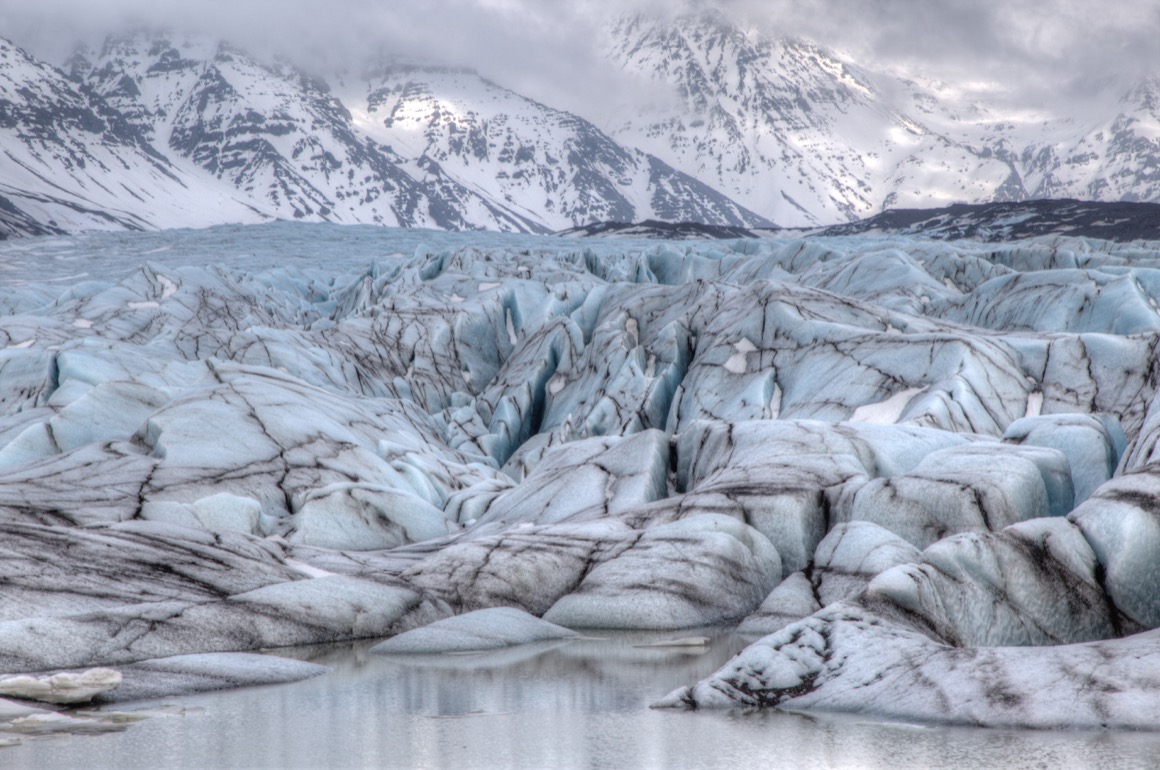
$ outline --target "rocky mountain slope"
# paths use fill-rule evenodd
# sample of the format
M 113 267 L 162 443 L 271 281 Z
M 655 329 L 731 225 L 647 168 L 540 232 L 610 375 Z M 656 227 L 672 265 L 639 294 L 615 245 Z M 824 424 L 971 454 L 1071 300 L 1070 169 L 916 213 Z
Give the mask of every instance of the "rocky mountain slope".
M 366 86 L 348 99 L 359 126 L 369 135 L 418 159 L 421 166 L 436 166 L 457 182 L 556 230 L 594 221 L 656 218 L 671 221 L 708 220 L 723 224 L 752 226 L 769 223 L 698 180 L 677 171 L 655 157 L 619 145 L 590 122 L 571 114 L 547 107 L 483 79 L 470 70 L 407 66 L 387 66 L 371 71 Z
M 462 230 L 479 229 L 545 232 L 608 218 L 641 219 L 655 217 L 748 226 L 770 223 L 697 180 L 640 151 L 622 147 L 587 121 L 533 102 L 466 71 L 408 67 L 374 67 L 340 100 L 321 79 L 310 77 L 285 62 L 263 63 L 226 44 L 180 35 L 141 33 L 109 38 L 100 52 L 78 52 L 67 64 L 68 76 L 6 43 L 3 50 L 20 63 L 4 69 L 14 99 L 4 104 L 7 157 L 0 171 L 9 194 L 0 205 L 8 235 L 110 227 L 159 228 L 284 219 Z M 94 184 L 76 169 L 112 176 L 95 184 L 107 194 L 72 204 L 88 213 L 68 218 L 25 201 L 42 201 L 53 187 L 83 190 Z M 122 190 L 118 177 L 144 176 L 145 189 Z M 30 176 L 24 156 L 33 156 L 43 169 Z
M 1145 80 L 1086 108 L 1082 116 L 1010 111 L 972 101 L 952 85 L 920 83 L 870 69 L 813 43 L 739 26 L 716 11 L 667 17 L 624 16 L 609 23 L 603 49 L 635 98 L 598 122 L 537 102 L 465 69 L 386 60 L 322 80 L 281 61 L 262 61 L 220 41 L 147 31 L 109 38 L 100 51 L 79 52 L 60 71 L 0 42 L 0 218 L 2 234 L 37 233 L 99 228 L 158 228 L 283 219 L 421 227 L 549 232 L 602 222 L 681 221 L 728 227 L 817 227 L 860 220 L 886 210 L 1055 198 L 1127 202 L 1160 200 L 1160 79 Z
M 138 128 L 119 111 L 91 95 L 59 71 L 31 57 L 0 38 L 0 237 L 13 234 L 40 234 L 99 228 L 134 229 L 163 226 L 203 226 L 223 221 L 258 221 L 262 218 L 228 188 L 202 176 L 188 173 L 154 150 Z M 193 199 L 200 205 L 187 205 Z
M 609 55 L 628 72 L 674 91 L 677 98 L 628 118 L 612 133 L 620 140 L 655 153 L 685 171 L 731 192 L 737 199 L 783 224 L 808 225 L 854 219 L 879 211 L 884 205 L 926 205 L 964 200 L 993 200 L 1013 170 L 997 155 L 954 139 L 942 130 L 949 117 L 938 109 L 915 109 L 923 105 L 913 83 L 902 89 L 915 103 L 892 96 L 900 84 L 847 63 L 821 47 L 795 39 L 771 37 L 737 26 L 720 14 L 709 13 L 662 21 L 642 16 L 624 17 L 610 28 Z
M 915 235 L 944 240 L 970 239 L 988 242 L 1002 242 L 1041 236 L 1068 236 L 1093 238 L 1116 242 L 1143 240 L 1160 241 L 1160 204 L 1143 202 L 1095 202 L 1062 199 L 982 204 L 960 204 L 938 209 L 901 209 L 891 210 L 857 222 L 832 226 L 810 233 L 825 236 L 870 234 Z
M 946 84 L 927 85 L 863 68 L 818 45 L 741 27 L 719 13 L 707 12 L 660 19 L 641 15 L 622 17 L 610 25 L 606 52 L 627 73 L 671 94 L 622 119 L 610 133 L 622 142 L 649 151 L 783 225 L 806 226 L 859 219 L 889 208 L 927 208 L 955 204 L 1066 198 L 1106 201 L 1154 201 L 1160 199 L 1157 181 L 1160 165 L 1160 82 L 1154 79 L 1130 85 L 1120 98 L 1089 106 L 1084 116 L 1009 113 L 967 100 Z

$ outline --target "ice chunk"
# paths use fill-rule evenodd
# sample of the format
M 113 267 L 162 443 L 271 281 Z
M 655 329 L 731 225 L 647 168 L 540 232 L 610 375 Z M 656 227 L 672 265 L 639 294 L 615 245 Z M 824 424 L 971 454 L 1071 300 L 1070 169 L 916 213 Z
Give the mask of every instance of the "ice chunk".
M 122 683 L 118 689 L 98 696 L 101 703 L 122 702 L 249 686 L 294 682 L 321 675 L 331 671 L 328 667 L 305 661 L 275 655 L 231 652 L 180 655 L 153 659 L 122 666 L 120 670 L 123 676 Z
M 602 519 L 588 523 L 526 526 L 463 537 L 421 560 L 401 574 L 402 579 L 441 598 L 458 611 L 469 611 L 497 606 L 515 606 L 540 617 L 562 596 L 575 588 L 594 565 L 620 554 L 640 536 L 616 519 Z
M 738 627 L 738 633 L 764 636 L 808 616 L 821 609 L 821 605 L 809 578 L 802 572 L 795 572 L 789 576 L 776 587 L 755 611 L 745 618 Z
M 443 653 L 498 649 L 503 647 L 579 636 L 576 632 L 542 620 L 519 609 L 510 607 L 495 607 L 455 616 L 406 632 L 375 645 L 370 651 L 380 653 Z
M 1114 441 L 1104 421 L 1092 415 L 1063 414 L 1030 417 L 1014 421 L 1004 434 L 1004 441 L 1017 444 L 1048 447 L 1062 452 L 1068 460 L 1076 504 L 1081 503 L 1114 474 L 1119 457 Z
M 292 543 L 333 549 L 376 550 L 443 536 L 459 528 L 445 518 L 443 512 L 415 495 L 383 486 L 347 482 L 329 485 L 308 493 L 296 512 L 286 521 L 290 531 L 286 538 Z
M 669 462 L 669 439 L 661 431 L 649 430 L 624 438 L 593 438 L 571 442 L 549 449 L 521 485 L 491 499 L 486 511 L 473 514 L 479 524 L 500 521 L 511 523 L 527 522 L 547 524 L 564 521 L 570 518 L 614 514 L 630 507 L 657 500 L 667 495 L 667 474 Z
M 292 620 L 325 629 L 348 628 L 354 638 L 389 634 L 398 620 L 414 607 L 418 598 L 413 590 L 401 585 L 348 576 L 330 576 L 275 584 L 230 597 L 230 601 L 267 613 L 286 616 Z
M 1155 557 L 1160 551 L 1160 478 L 1153 472 L 1143 471 L 1117 477 L 1104 484 L 1069 516 L 1090 544 L 1104 572 L 1103 587 L 1112 603 L 1133 623 L 1144 628 L 1160 627 L 1160 561 Z
M 913 563 L 922 560 L 922 552 L 906 541 L 882 527 L 867 521 L 854 521 L 837 524 L 819 544 L 815 553 L 811 576 L 817 598 L 823 606 L 855 596 L 860 593 L 876 575 L 899 565 Z
M 1072 728 L 1097 724 L 1112 728 L 1145 728 L 1160 721 L 1156 684 L 1160 679 L 1159 633 L 1154 631 L 1125 638 L 1049 647 L 998 647 L 962 648 L 948 645 L 925 634 L 892 623 L 858 606 L 839 603 L 754 643 L 711 676 L 693 686 L 678 688 L 653 706 L 672 708 L 782 707 L 787 709 L 850 712 L 898 720 L 1014 728 Z
M 703 515 L 648 529 L 629 549 L 589 570 L 576 590 L 560 598 L 544 615 L 544 619 L 567 627 L 677 629 L 736 621 L 753 611 L 781 577 L 781 565 L 776 550 L 765 537 L 752 528 L 725 516 Z
M 1065 519 L 1048 518 L 1016 524 L 997 533 L 959 535 L 942 540 L 924 551 L 921 563 L 893 569 L 878 576 L 869 584 L 868 597 L 889 599 L 914 617 L 922 618 L 939 637 L 960 646 L 1044 645 L 1079 642 L 1113 637 L 1124 624 L 1105 598 L 1098 578 L 1096 556 L 1077 528 Z
M 933 452 L 909 473 L 871 481 L 857 490 L 849 513 L 853 520 L 871 521 L 899 535 L 922 549 L 948 535 L 963 532 L 997 530 L 1016 522 L 1047 515 L 1052 509 L 1044 474 L 1037 464 L 1000 444 L 974 444 Z M 1051 475 L 1060 482 L 1052 488 L 1058 491 L 1056 510 L 1063 514 L 1071 507 L 1070 479 L 1065 475 Z M 1056 463 L 1049 471 L 1065 472 L 1066 459 L 1055 451 L 1052 457 Z
M 817 454 L 784 457 L 767 465 L 733 467 L 717 471 L 700 481 L 695 490 L 685 495 L 681 502 L 682 507 L 695 510 L 699 505 L 711 509 L 730 503 L 741 514 L 741 518 L 770 540 L 778 550 L 785 574 L 802 569 L 808 564 L 818 543 L 825 535 L 832 510 L 838 508 L 840 499 L 851 496 L 867 481 L 863 465 L 852 456 L 843 454 L 829 455 Z
M 118 688 L 122 680 L 122 674 L 116 670 L 105 668 L 94 668 L 78 673 L 63 672 L 39 677 L 25 675 L 0 677 L 0 695 L 59 704 L 72 704 L 88 702 L 101 693 Z

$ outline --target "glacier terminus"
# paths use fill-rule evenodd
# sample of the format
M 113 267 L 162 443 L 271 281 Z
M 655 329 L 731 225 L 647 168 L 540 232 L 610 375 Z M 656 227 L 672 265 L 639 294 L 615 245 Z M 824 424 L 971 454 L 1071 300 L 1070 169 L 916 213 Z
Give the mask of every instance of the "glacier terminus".
M 121 672 L 125 697 L 317 677 L 319 665 L 245 652 L 358 639 L 385 641 L 370 653 L 432 655 L 646 630 L 697 647 L 701 628 L 734 628 L 753 642 L 738 655 L 650 699 L 660 709 L 775 708 L 976 726 L 1153 729 L 1159 722 L 1156 637 L 1160 614 L 1157 358 L 1160 248 L 1054 234 L 999 244 L 892 234 L 685 240 L 480 234 L 285 223 L 195 231 L 46 237 L 7 241 L 0 335 L 0 527 L 4 534 L 0 659 L 17 695 L 52 686 L 34 677 L 105 667 Z

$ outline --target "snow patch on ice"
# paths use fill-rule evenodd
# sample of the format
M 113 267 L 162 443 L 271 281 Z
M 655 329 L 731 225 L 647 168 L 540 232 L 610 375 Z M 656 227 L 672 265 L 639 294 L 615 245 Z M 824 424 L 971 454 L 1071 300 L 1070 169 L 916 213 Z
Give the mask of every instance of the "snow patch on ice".
M 158 274 L 157 278 L 163 289 L 161 299 L 164 300 L 173 296 L 176 292 L 178 287 L 173 281 L 166 277 Z
M 740 341 L 734 344 L 734 348 L 737 352 L 731 356 L 724 364 L 724 368 L 728 371 L 735 374 L 745 374 L 747 367 L 747 354 L 756 351 L 757 347 L 747 338 L 742 338 Z
M 317 578 L 331 576 L 337 574 L 308 564 L 294 559 L 288 558 L 284 560 L 285 565 L 311 578 Z
M 511 311 L 510 308 L 505 310 L 505 325 L 509 341 L 513 346 L 517 345 L 519 341 L 514 325 Z
M 911 388 L 900 392 L 883 401 L 857 407 L 850 418 L 849 422 L 860 422 L 878 424 L 893 424 L 898 420 L 906 406 L 912 398 L 923 390 L 922 388 Z

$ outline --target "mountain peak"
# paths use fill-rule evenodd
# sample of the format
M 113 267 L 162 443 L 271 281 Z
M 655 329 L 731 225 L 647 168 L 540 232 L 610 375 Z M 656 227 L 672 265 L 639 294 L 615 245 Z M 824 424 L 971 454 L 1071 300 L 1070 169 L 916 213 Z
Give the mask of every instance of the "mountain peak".
M 1160 76 L 1149 76 L 1140 80 L 1130 87 L 1120 102 L 1134 110 L 1144 111 L 1160 117 Z
M 0 120 L 6 145 L 28 153 L 10 171 L 40 194 L 53 185 L 82 193 L 82 209 L 113 194 L 124 212 L 110 214 L 108 222 L 145 227 L 198 219 L 157 216 L 145 200 L 175 200 L 197 187 L 240 220 L 283 218 L 414 226 L 552 231 L 603 220 L 683 219 L 730 226 L 818 226 L 864 218 L 889 207 L 912 208 L 1045 197 L 1160 200 L 1160 79 L 1144 79 L 1116 102 L 1114 92 L 1080 120 L 989 109 L 971 88 L 923 83 L 868 69 L 822 45 L 739 23 L 716 3 L 691 1 L 663 15 L 623 15 L 610 21 L 603 49 L 627 86 L 598 108 L 616 115 L 602 124 L 523 96 L 462 66 L 380 57 L 364 68 L 313 76 L 291 59 L 256 56 L 214 38 L 146 27 L 107 37 L 99 53 L 80 49 L 66 62 L 67 75 L 0 41 Z M 114 180 L 123 168 L 150 178 L 148 190 Z M 203 200 L 191 203 L 213 222 L 225 215 Z M 140 194 L 140 202 L 119 192 L 126 184 Z

